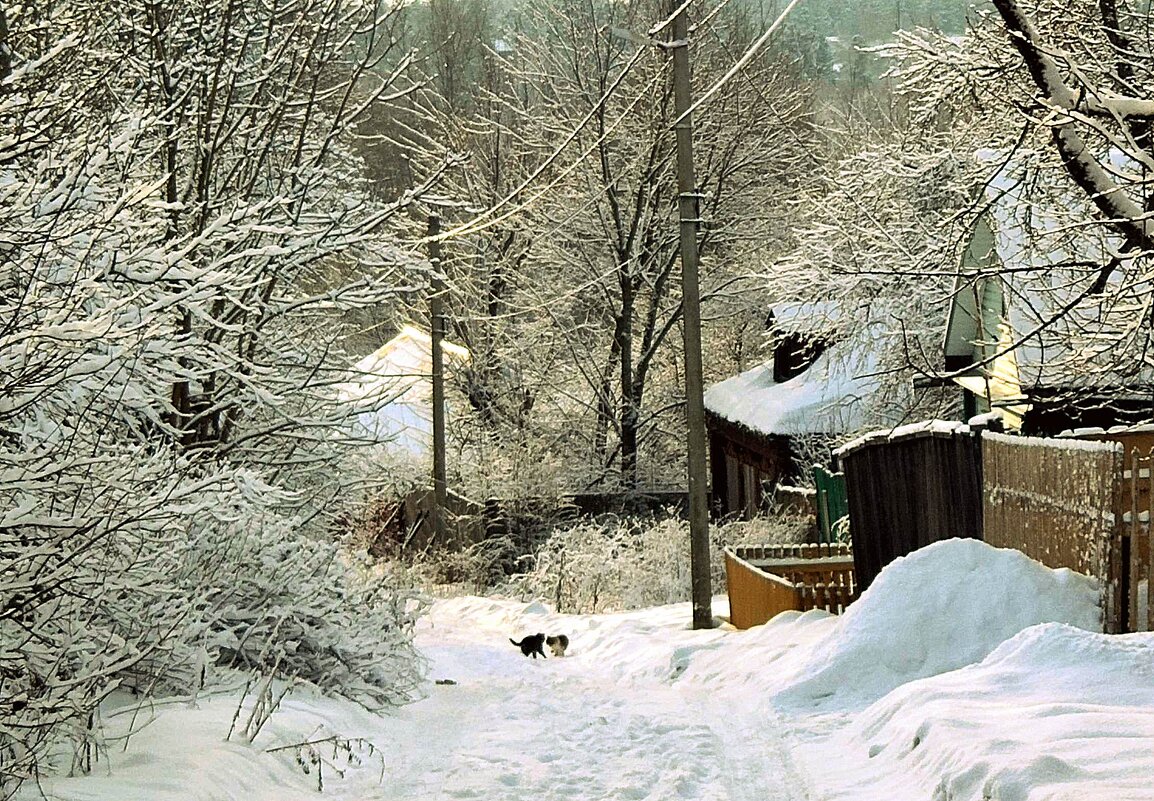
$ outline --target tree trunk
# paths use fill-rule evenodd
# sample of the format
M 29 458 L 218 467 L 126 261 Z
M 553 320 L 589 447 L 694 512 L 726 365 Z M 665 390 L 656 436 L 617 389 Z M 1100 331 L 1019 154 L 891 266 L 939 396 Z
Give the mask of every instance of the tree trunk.
M 631 272 L 627 262 L 621 273 L 621 303 L 620 324 L 617 328 L 618 346 L 620 354 L 620 386 L 621 408 L 620 412 L 621 482 L 626 489 L 636 489 L 638 482 L 638 466 L 637 462 L 639 413 L 634 401 L 634 376 L 632 356 L 633 340 L 634 289 Z

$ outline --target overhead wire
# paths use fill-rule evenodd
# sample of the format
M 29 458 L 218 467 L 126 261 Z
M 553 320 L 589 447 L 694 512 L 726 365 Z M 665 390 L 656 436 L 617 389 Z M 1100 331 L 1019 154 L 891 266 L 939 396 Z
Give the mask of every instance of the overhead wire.
M 497 217 L 491 216 L 518 198 L 548 168 L 560 158 L 561 154 L 571 145 L 594 117 L 604 106 L 640 60 L 645 50 L 638 50 L 590 110 L 549 156 L 528 176 L 502 199 L 464 224 L 443 232 L 436 238 L 444 240 L 458 237 L 484 230 L 527 208 L 571 173 L 597 145 L 601 143 L 623 119 L 624 114 L 594 142 L 577 160 L 524 202 Z M 640 94 L 630 106 L 630 111 L 640 99 Z
M 749 46 L 746 51 L 723 77 L 716 81 L 710 88 L 676 119 L 671 127 L 678 125 L 709 100 L 743 68 L 760 50 L 773 34 L 777 30 L 800 0 L 790 0 L 790 2 L 777 18 L 757 40 Z
M 462 224 L 445 231 L 434 238 L 442 240 L 452 239 L 484 231 L 529 208 L 583 164 L 589 155 L 615 131 L 646 94 L 642 92 L 636 95 L 622 113 L 568 166 L 527 198 L 497 216 L 493 215 L 515 202 L 546 170 L 555 163 L 614 95 L 645 53 L 644 48 L 639 48 L 625 66 L 590 109 L 546 159 L 502 199 Z M 765 32 L 753 42 L 727 72 L 673 122 L 674 126 L 707 102 L 753 59 L 801 0 L 791 0 Z M 509 318 L 544 309 L 562 299 L 575 296 L 598 284 L 617 270 L 616 265 L 561 295 L 552 297 L 550 302 L 523 306 L 490 319 Z M 695 1 L 684 0 L 672 14 L 649 30 L 651 36 L 662 32 Z M 731 0 L 722 0 L 696 27 L 709 23 Z M 424 244 L 434 239 L 426 237 L 418 244 Z M 564 224 L 560 222 L 550 230 L 557 230 Z M 593 198 L 583 208 L 597 202 Z

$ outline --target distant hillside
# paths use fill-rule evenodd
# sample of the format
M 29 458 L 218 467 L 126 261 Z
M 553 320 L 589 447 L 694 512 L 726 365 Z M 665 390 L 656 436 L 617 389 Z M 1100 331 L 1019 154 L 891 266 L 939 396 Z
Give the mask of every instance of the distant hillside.
M 806 28 L 822 35 L 849 38 L 857 35 L 867 42 L 877 42 L 889 39 L 893 31 L 921 26 L 936 29 L 948 33 L 960 33 L 965 30 L 967 13 L 973 7 L 989 6 L 988 0 L 850 0 L 803 0 L 791 13 L 790 23 L 795 27 Z M 778 13 L 788 3 L 783 0 L 748 0 L 751 5 L 762 8 L 768 15 Z

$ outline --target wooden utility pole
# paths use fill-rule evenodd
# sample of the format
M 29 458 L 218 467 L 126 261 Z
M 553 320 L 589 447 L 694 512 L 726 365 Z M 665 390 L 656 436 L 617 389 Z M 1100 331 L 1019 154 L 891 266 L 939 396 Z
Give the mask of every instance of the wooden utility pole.
M 676 14 L 672 27 L 672 40 L 675 99 L 677 156 L 683 303 L 683 329 L 688 457 L 688 478 L 693 629 L 712 628 L 710 552 L 706 495 L 706 467 L 697 236 L 698 220 L 698 198 L 693 160 L 691 115 L 687 113 L 691 105 L 691 76 L 688 41 L 688 21 L 680 0 L 671 0 L 671 8 Z
M 444 392 L 444 372 L 442 346 L 444 331 L 443 296 L 444 292 L 441 257 L 441 244 L 438 237 L 440 230 L 440 217 L 436 214 L 430 214 L 428 219 L 429 259 L 432 267 L 430 306 L 430 313 L 433 455 L 433 485 L 434 495 L 432 512 L 434 541 L 441 545 L 445 545 L 445 506 L 447 490 L 445 445 Z

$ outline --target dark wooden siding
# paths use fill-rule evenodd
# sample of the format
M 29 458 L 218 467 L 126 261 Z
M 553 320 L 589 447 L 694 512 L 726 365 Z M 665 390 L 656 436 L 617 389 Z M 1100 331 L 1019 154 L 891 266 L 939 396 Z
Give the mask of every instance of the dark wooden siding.
M 982 538 L 981 456 L 980 439 L 968 433 L 921 431 L 898 438 L 874 439 L 842 453 L 841 460 L 846 479 L 852 543 L 859 587 L 864 591 L 886 564 L 932 542 L 955 537 Z
M 787 436 L 759 434 L 741 425 L 730 422 L 707 411 L 706 420 L 709 434 L 713 513 L 716 517 L 735 516 L 747 519 L 754 516 L 771 502 L 774 487 L 784 479 L 791 478 L 794 467 L 790 442 Z

